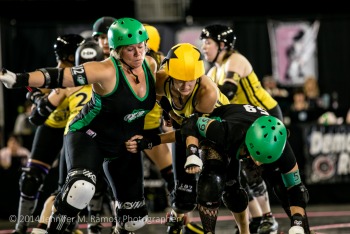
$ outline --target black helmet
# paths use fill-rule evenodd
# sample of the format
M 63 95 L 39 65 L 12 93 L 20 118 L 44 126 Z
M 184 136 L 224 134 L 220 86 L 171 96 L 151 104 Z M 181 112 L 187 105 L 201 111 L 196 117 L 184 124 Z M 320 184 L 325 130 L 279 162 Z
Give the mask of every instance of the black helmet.
M 104 54 L 102 48 L 94 41 L 90 41 L 92 40 L 88 41 L 79 46 L 75 54 L 75 65 L 77 66 L 83 63 L 91 61 L 102 61 L 104 58 Z
M 54 45 L 54 50 L 56 57 L 57 60 L 73 62 L 74 64 L 74 61 L 67 60 L 70 55 L 75 55 L 76 49 L 84 42 L 84 38 L 78 34 L 67 34 L 58 37 Z
M 110 26 L 115 20 L 117 20 L 116 18 L 108 16 L 104 16 L 106 17 L 102 17 L 96 20 L 93 26 L 93 32 L 92 37 L 94 37 L 94 38 L 100 35 L 101 34 L 107 34 Z
M 229 27 L 228 26 L 215 24 L 216 25 L 210 25 L 204 28 L 201 33 L 200 38 L 201 40 L 206 38 L 210 38 L 217 42 L 217 43 L 224 42 L 225 46 L 227 50 L 232 49 L 234 48 L 236 37 L 234 34 L 233 29 Z

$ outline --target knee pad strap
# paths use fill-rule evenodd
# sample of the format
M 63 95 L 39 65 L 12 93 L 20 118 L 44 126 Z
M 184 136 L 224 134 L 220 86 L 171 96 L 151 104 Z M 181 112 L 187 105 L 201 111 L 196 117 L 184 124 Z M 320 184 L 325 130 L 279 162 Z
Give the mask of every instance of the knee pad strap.
M 175 188 L 170 195 L 171 205 L 171 206 L 177 214 L 178 213 L 186 213 L 192 211 L 196 206 L 196 181 L 197 180 L 193 179 L 194 180 L 188 183 L 176 183 Z
M 124 229 L 131 232 L 135 231 L 141 228 L 147 223 L 148 219 L 148 212 L 147 210 L 145 201 L 143 200 L 144 201 L 122 202 L 117 201 L 116 208 L 117 206 L 117 221 L 119 226 L 120 226 Z

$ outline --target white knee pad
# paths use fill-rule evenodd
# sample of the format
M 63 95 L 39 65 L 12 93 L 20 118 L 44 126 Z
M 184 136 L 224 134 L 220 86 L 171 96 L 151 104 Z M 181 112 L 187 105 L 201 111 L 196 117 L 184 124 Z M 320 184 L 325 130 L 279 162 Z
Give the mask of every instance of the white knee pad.
M 135 231 L 141 228 L 146 225 L 148 218 L 148 214 L 141 219 L 138 217 L 134 217 L 133 219 L 135 220 L 128 220 L 126 223 L 125 221 L 124 229 L 130 232 L 131 232 Z
M 67 203 L 75 208 L 82 210 L 83 209 L 88 205 L 93 196 L 95 192 L 95 185 L 85 180 L 76 180 L 70 188 L 68 192 L 67 199 Z

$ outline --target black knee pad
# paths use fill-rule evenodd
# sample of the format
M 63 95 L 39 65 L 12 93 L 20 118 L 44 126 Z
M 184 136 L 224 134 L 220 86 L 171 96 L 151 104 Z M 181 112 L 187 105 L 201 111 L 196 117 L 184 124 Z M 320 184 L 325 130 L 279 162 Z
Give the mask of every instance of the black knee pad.
M 82 210 L 87 206 L 94 195 L 95 192 L 96 178 L 95 174 L 93 172 L 83 169 L 74 169 L 68 173 L 66 182 L 64 186 L 62 187 L 61 191 L 58 195 L 55 200 L 55 206 L 60 214 L 64 214 L 70 217 L 74 217 Z
M 221 161 L 212 159 L 206 161 L 203 167 L 203 171 L 201 173 L 199 177 L 197 188 L 197 203 L 202 205 L 206 207 L 216 208 L 220 206 L 220 201 L 225 187 L 226 173 L 225 164 Z
M 229 210 L 235 213 L 240 213 L 242 212 L 247 208 L 248 204 L 248 197 L 247 193 L 238 183 L 231 185 L 226 187 L 222 198 L 225 205 Z
M 171 203 L 171 207 L 178 213 L 187 213 L 195 209 L 196 205 L 196 182 L 193 183 L 193 180 L 192 182 L 188 184 L 182 183 L 177 183 L 175 187 L 175 188 L 170 195 Z
M 116 218 L 119 225 L 124 229 L 131 232 L 135 231 L 141 228 L 147 223 L 148 219 L 148 213 L 145 201 L 143 199 L 143 201 L 121 202 L 117 202 L 116 207 Z
M 305 209 L 307 204 L 309 200 L 309 194 L 307 188 L 306 188 L 303 183 L 296 185 L 291 188 L 287 190 L 288 194 L 289 202 L 290 202 L 290 206 L 297 206 L 301 207 Z
M 37 195 L 38 191 L 40 190 L 43 185 L 44 181 L 45 178 L 48 173 L 48 169 L 40 165 L 31 163 L 29 167 L 23 168 L 23 173 L 21 174 L 20 183 L 19 181 L 20 186 L 20 190 L 22 195 L 23 196 L 34 199 Z

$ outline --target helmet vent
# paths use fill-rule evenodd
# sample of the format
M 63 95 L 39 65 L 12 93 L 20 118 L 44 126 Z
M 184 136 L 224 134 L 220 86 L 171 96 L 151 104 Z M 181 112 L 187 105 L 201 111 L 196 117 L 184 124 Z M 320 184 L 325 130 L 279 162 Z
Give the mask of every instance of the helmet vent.
M 268 133 L 264 134 L 264 138 L 265 138 L 269 135 L 267 134 Z
M 256 154 L 258 155 L 262 154 L 258 151 L 256 151 Z
M 143 33 L 140 29 L 138 33 L 140 34 L 138 35 L 140 35 L 144 34 Z
M 274 141 L 276 142 L 277 141 L 277 137 L 275 135 L 274 137 Z
M 132 38 L 132 34 L 128 34 L 128 38 Z
M 268 159 L 272 159 L 272 156 L 268 155 L 270 156 L 267 156 Z
M 275 130 L 275 126 L 272 126 L 271 129 L 274 130 Z

